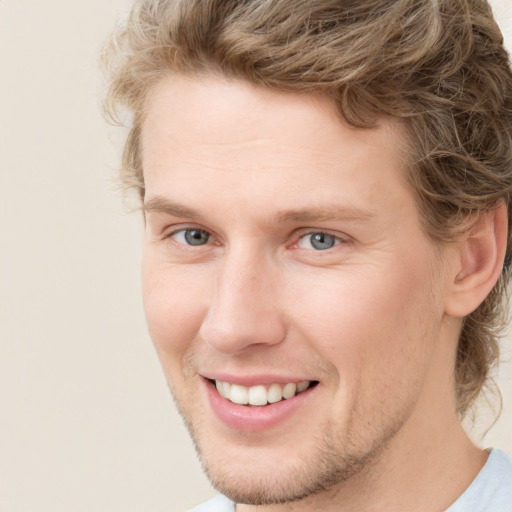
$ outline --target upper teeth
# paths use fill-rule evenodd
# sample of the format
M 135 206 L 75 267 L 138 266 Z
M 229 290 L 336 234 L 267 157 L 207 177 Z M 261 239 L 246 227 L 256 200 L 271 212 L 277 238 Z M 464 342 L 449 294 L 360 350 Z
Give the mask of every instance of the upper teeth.
M 284 385 L 274 383 L 269 386 L 259 385 L 248 387 L 223 381 L 215 380 L 216 387 L 220 395 L 234 403 L 244 405 L 264 406 L 268 403 L 275 403 L 284 399 L 288 399 L 305 390 L 310 386 L 311 381 L 304 381 L 297 383 L 288 383 Z

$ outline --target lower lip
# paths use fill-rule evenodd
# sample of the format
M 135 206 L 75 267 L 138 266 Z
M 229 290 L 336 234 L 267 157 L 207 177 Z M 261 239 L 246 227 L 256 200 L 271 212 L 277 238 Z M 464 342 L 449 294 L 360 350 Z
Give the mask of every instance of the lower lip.
M 272 428 L 286 420 L 296 412 L 308 399 L 315 390 L 317 386 L 311 387 L 289 399 L 285 399 L 273 404 L 268 404 L 265 406 L 249 406 L 236 404 L 220 396 L 215 387 L 211 381 L 205 380 L 204 382 L 209 402 L 211 407 L 218 418 L 227 426 L 233 429 L 245 431 L 262 431 Z

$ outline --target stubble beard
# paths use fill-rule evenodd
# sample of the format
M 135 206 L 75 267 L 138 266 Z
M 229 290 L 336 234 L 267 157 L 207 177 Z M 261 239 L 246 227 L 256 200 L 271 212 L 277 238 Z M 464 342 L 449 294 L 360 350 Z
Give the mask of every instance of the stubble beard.
M 300 501 L 318 494 L 331 492 L 372 465 L 379 455 L 400 430 L 406 421 L 405 416 L 380 427 L 372 436 L 373 440 L 364 450 L 357 446 L 360 444 L 359 434 L 344 436 L 339 433 L 339 426 L 330 421 L 318 430 L 323 434 L 317 436 L 313 442 L 314 448 L 310 450 L 298 464 L 287 464 L 285 459 L 279 468 L 266 468 L 270 471 L 251 472 L 248 467 L 241 471 L 227 461 L 212 460 L 203 444 L 204 440 L 191 421 L 191 415 L 175 398 L 175 402 L 191 436 L 203 468 L 213 487 L 236 503 L 257 506 L 278 505 Z M 207 442 L 216 442 L 210 438 Z

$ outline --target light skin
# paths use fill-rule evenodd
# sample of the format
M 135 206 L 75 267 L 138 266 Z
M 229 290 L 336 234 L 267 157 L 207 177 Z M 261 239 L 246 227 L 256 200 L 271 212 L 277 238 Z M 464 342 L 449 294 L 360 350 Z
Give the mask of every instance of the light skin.
M 239 503 L 236 511 L 443 511 L 462 493 L 486 461 L 486 454 L 470 442 L 457 419 L 453 375 L 456 345 L 462 317 L 477 307 L 495 283 L 503 261 L 507 217 L 503 206 L 488 213 L 461 239 L 447 247 L 436 246 L 422 229 L 414 194 L 406 180 L 405 131 L 396 121 L 381 119 L 377 128 L 363 131 L 344 126 L 327 99 L 267 90 L 213 75 L 193 79 L 177 75 L 164 78 L 155 88 L 147 106 L 142 142 L 145 185 L 145 245 L 143 265 L 144 300 L 149 329 L 174 397 L 192 433 L 208 475 L 217 488 Z M 219 417 L 208 396 L 216 392 L 210 378 L 247 384 L 308 381 L 315 383 L 289 415 L 263 428 L 236 428 Z

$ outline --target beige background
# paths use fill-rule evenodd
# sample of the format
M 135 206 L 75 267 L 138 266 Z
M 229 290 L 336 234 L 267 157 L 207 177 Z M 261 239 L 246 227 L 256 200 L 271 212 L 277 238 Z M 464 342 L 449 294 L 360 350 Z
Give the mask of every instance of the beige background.
M 118 15 L 127 11 L 128 0 L 0 0 L 0 512 L 143 512 L 181 510 L 213 494 L 200 469 L 187 436 L 175 412 L 145 328 L 140 297 L 139 272 L 141 223 L 138 214 L 127 214 L 115 185 L 115 169 L 119 156 L 122 133 L 104 125 L 98 107 L 99 76 L 96 62 L 99 48 Z M 504 398 L 504 413 L 482 444 L 503 446 L 512 455 L 512 368 L 511 341 L 506 339 L 504 354 L 508 360 L 499 376 Z M 494 1 L 512 48 L 512 17 L 505 18 L 507 0 Z M 475 432 L 490 425 L 487 417 Z

